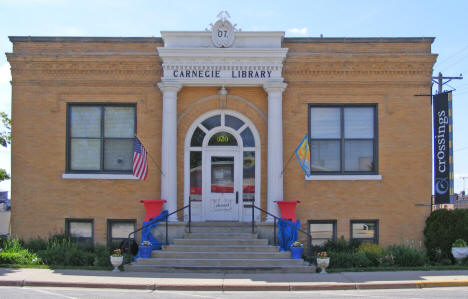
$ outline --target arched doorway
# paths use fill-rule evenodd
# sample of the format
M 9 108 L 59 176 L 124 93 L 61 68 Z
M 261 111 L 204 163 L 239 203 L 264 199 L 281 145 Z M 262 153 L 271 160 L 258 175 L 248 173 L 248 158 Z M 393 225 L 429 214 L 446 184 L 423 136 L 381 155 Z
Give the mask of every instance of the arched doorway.
M 253 202 L 258 206 L 260 201 L 260 141 L 258 133 L 252 122 L 240 113 L 228 110 L 215 110 L 204 114 L 195 121 L 188 131 L 185 140 L 184 171 L 185 180 L 184 193 L 184 205 L 192 200 L 192 221 L 220 221 L 224 220 L 237 221 L 247 221 L 251 219 L 251 210 L 244 207 L 245 204 L 249 204 Z

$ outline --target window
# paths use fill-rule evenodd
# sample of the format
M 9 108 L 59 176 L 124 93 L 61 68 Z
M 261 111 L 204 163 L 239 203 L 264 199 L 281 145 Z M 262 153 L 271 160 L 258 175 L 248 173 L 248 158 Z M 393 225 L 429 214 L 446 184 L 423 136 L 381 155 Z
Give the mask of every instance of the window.
M 136 130 L 136 106 L 132 104 L 68 104 L 67 126 L 68 137 L 67 144 L 67 172 L 82 172 L 123 173 L 132 173 L 133 150 L 134 144 L 134 137 Z
M 65 219 L 65 233 L 72 238 L 79 241 L 89 242 L 93 243 L 93 219 Z
M 136 230 L 136 220 L 132 219 L 108 219 L 107 224 L 107 241 L 109 245 L 114 244 L 119 245 L 123 240 L 127 240 L 129 234 Z M 134 236 L 131 237 L 134 239 Z
M 359 240 L 365 242 L 369 242 L 377 244 L 378 242 L 378 220 L 351 220 L 350 226 L 351 234 L 351 239 Z
M 202 201 L 203 169 L 202 165 L 203 151 L 206 147 L 217 146 L 236 146 L 240 148 L 243 154 L 242 183 L 242 196 L 244 201 L 255 201 L 256 195 L 256 171 L 259 164 L 259 154 L 255 139 L 256 134 L 254 128 L 247 121 L 223 111 L 215 115 L 211 115 L 204 119 L 201 119 L 191 133 L 189 147 L 190 151 L 187 171 L 190 175 L 190 180 L 188 194 L 190 200 L 195 201 Z M 214 157 L 217 161 L 211 161 L 215 166 L 210 170 L 225 174 L 228 180 L 227 184 L 232 183 L 232 177 L 234 169 L 232 165 L 227 165 L 233 161 L 223 160 L 227 158 Z M 211 192 L 218 192 L 233 189 L 229 186 L 216 181 L 217 177 L 212 173 L 211 177 L 212 181 Z
M 376 105 L 311 105 L 309 107 L 309 130 L 311 158 L 311 170 L 312 174 L 334 173 L 343 174 L 372 174 L 377 172 L 377 144 L 376 140 L 377 132 L 377 120 Z
M 336 230 L 337 220 L 308 220 L 309 228 L 309 232 L 312 237 L 312 246 L 320 246 L 324 245 L 327 241 L 332 240 L 336 240 L 337 231 Z

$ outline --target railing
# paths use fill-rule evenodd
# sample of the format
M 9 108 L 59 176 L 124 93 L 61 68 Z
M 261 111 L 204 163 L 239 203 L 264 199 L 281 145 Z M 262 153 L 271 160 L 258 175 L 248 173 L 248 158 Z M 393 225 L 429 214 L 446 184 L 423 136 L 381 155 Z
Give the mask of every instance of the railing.
M 305 235 L 306 235 L 307 239 L 306 256 L 309 258 L 313 257 L 312 256 L 312 237 L 309 233 L 305 231 L 300 229 L 281 218 L 274 215 L 256 206 L 253 203 L 249 205 L 244 205 L 245 208 L 251 208 L 252 210 L 252 217 L 251 221 L 252 225 L 252 233 L 255 233 L 255 209 L 259 210 L 261 212 L 265 213 L 265 214 L 274 218 L 274 245 L 277 245 L 277 229 L 276 231 L 277 225 L 277 221 L 280 221 L 292 227 L 297 231 Z
M 161 219 L 153 220 L 149 223 L 130 233 L 129 232 L 127 244 L 128 246 L 128 252 L 130 252 L 131 237 L 133 234 L 135 238 L 136 233 L 137 233 L 150 226 L 157 222 L 160 222 L 165 221 L 165 245 L 169 244 L 168 239 L 168 232 L 169 228 L 168 223 L 168 218 L 172 215 L 176 214 L 188 208 L 188 232 L 191 233 L 191 199 L 189 199 L 189 204 L 175 211 L 168 214 Z

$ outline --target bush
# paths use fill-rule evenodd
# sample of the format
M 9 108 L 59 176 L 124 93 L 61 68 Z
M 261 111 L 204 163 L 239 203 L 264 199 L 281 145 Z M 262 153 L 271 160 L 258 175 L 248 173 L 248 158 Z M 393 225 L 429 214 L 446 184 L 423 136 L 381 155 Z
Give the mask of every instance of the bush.
M 414 248 L 409 246 L 399 245 L 392 245 L 387 248 L 386 252 L 386 256 L 393 256 L 393 264 L 396 266 L 406 267 L 419 266 L 424 266 L 427 262 L 427 258 L 426 253 L 422 250 Z
M 45 250 L 47 248 L 48 242 L 48 241 L 39 237 L 38 237 L 34 239 L 30 239 L 29 241 L 23 242 L 24 243 L 24 247 L 32 252 L 36 253 L 41 250 Z
M 379 266 L 381 262 L 384 252 L 383 248 L 379 245 L 374 243 L 364 242 L 359 246 L 358 251 L 359 252 L 365 254 L 371 263 L 372 266 Z
M 327 241 L 323 247 L 323 250 L 319 250 L 321 251 L 346 252 L 355 252 L 359 247 L 361 243 L 361 242 L 356 240 L 352 240 L 349 242 L 346 241 L 342 235 L 339 239 L 335 240 L 331 240 Z
M 366 254 L 358 252 L 334 252 L 329 252 L 330 259 L 330 263 L 329 268 L 356 268 L 367 267 L 371 266 L 371 261 L 367 258 Z
M 431 214 L 426 220 L 426 226 L 424 230 L 424 243 L 427 250 L 427 253 L 431 261 L 439 262 L 443 259 L 451 258 L 450 251 L 453 243 L 458 239 L 468 240 L 468 220 L 468 210 L 464 209 L 448 210 L 443 209 L 432 212 Z
M 111 266 L 110 261 L 110 254 L 111 250 L 108 247 L 104 246 L 97 246 L 95 249 L 94 259 L 93 263 L 95 266 L 106 267 Z
M 0 264 L 40 264 L 41 260 L 36 254 L 32 253 L 27 249 L 23 248 L 19 240 L 15 239 L 11 240 L 7 239 L 2 239 L 1 242 L 0 260 Z
M 93 251 L 94 248 L 78 243 L 67 237 L 64 237 L 60 235 L 56 235 L 51 238 L 48 242 L 46 249 L 38 251 L 37 255 L 38 254 L 46 264 L 51 265 L 76 266 L 92 266 L 94 263 L 94 259 L 95 259 Z

